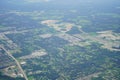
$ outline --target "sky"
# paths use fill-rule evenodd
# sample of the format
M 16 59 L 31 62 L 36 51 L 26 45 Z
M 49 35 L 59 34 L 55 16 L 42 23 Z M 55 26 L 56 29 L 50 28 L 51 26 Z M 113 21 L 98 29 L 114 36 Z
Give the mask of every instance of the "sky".
M 120 7 L 120 0 L 0 0 L 0 8 L 4 9 L 5 8 L 11 8 L 12 6 L 13 9 L 19 7 L 17 8 L 22 8 L 20 7 L 24 8 L 29 7 L 27 8 L 39 7 L 43 7 L 41 8 L 47 7 L 45 8 L 52 7 L 50 8 L 60 7 L 58 8 L 63 7 L 72 7 L 70 6 L 80 7 L 81 5 L 86 6 L 88 6 L 97 7 L 95 6 L 100 7 L 110 7 L 114 5 L 119 5 L 116 7 Z
M 50 2 L 52 0 L 25 0 L 26 2 L 33 3 L 44 2 Z

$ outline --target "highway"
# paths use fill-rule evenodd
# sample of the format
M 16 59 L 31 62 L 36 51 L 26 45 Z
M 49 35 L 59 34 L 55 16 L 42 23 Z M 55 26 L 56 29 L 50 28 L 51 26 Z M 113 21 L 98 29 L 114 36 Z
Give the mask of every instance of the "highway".
M 20 70 L 23 75 L 23 78 L 24 76 L 25 80 L 29 80 L 28 79 L 27 77 L 20 64 L 14 56 L 12 56 L 12 54 L 7 51 L 3 46 L 0 46 L 9 56 L 13 59 Z

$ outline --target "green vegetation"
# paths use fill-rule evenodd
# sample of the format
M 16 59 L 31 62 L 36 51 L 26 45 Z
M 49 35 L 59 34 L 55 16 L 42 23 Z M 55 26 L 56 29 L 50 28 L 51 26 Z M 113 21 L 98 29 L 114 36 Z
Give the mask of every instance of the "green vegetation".
M 78 78 L 84 79 L 88 78 L 92 80 L 120 80 L 120 61 L 119 63 L 120 57 L 120 43 L 119 45 L 120 39 L 120 25 L 119 23 L 120 19 L 120 15 L 116 12 L 109 13 L 104 11 L 99 12 L 96 8 L 94 9 L 86 7 L 88 8 L 83 10 L 86 10 L 82 12 L 80 7 L 80 10 L 70 11 L 73 9 L 63 10 L 55 9 L 51 10 L 47 9 L 47 10 L 26 11 L 18 10 L 14 11 L 12 10 L 6 14 L 3 14 L 7 12 L 2 11 L 4 12 L 0 13 L 5 15 L 3 16 L 0 15 L 0 45 L 2 45 L 16 58 L 18 59 L 21 64 L 23 61 L 22 67 L 24 71 L 25 71 L 27 75 L 29 80 L 73 80 L 80 79 Z M 13 78 L 3 75 L 0 74 L 0 80 L 24 80 L 21 78 Z M 40 50 L 45 50 L 46 54 L 41 56 L 37 55 L 33 55 L 31 54 L 35 52 Z M 23 59 L 23 57 L 28 56 L 30 55 L 34 56 L 33 58 Z M 38 54 L 40 54 L 39 51 Z
M 0 80 L 24 80 L 26 79 L 21 78 L 17 77 L 19 78 L 14 78 L 7 76 L 1 74 L 3 73 L 0 73 Z

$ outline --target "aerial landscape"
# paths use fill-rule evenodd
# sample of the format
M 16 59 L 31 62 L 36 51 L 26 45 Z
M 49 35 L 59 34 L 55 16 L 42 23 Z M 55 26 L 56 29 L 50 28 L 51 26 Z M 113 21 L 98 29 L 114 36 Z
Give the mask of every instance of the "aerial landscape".
M 120 0 L 1 0 L 0 3 L 0 80 L 120 80 Z

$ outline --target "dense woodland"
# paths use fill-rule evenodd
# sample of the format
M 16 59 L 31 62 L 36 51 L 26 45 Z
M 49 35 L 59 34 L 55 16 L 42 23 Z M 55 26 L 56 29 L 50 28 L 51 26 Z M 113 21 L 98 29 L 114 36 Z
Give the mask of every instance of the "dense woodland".
M 9 48 L 11 47 L 7 41 L 8 40 L 0 38 L 0 44 L 4 45 L 7 50 L 11 51 L 12 55 L 21 62 L 25 60 L 26 64 L 22 65 L 22 67 L 30 80 L 76 80 L 80 78 L 88 77 L 89 78 L 88 76 L 94 74 L 98 74 L 97 77 L 92 76 L 91 80 L 120 80 L 120 53 L 119 49 L 120 45 L 120 43 L 118 47 L 111 47 L 117 49 L 116 51 L 112 50 L 102 47 L 105 43 L 101 44 L 95 40 L 91 40 L 91 37 L 100 34 L 96 32 L 105 31 L 111 31 L 113 32 L 115 36 L 119 37 L 120 35 L 120 11 L 118 7 L 118 3 L 103 4 L 103 6 L 88 3 L 80 5 L 73 3 L 73 5 L 69 7 L 68 6 L 72 4 L 67 5 L 63 5 L 68 7 L 66 8 L 60 7 L 60 4 L 56 6 L 53 2 L 52 7 L 48 2 L 48 7 L 45 7 L 46 4 L 41 6 L 37 4 L 33 7 L 29 7 L 33 4 L 29 5 L 27 4 L 16 3 L 20 5 L 15 8 L 13 4 L 11 7 L 6 6 L 8 7 L 1 6 L 0 13 L 0 33 L 4 33 L 7 38 L 17 45 L 17 47 L 13 48 Z M 55 24 L 68 23 L 74 24 L 74 25 L 69 31 L 65 32 L 60 31 L 55 28 L 45 24 L 40 24 L 42 23 L 40 22 L 45 20 L 58 20 L 60 21 Z M 27 55 L 31 55 L 34 51 L 39 50 L 43 50 L 41 49 L 45 49 L 47 55 L 41 56 L 36 58 L 30 59 L 21 60 L 20 58 Z M 72 37 L 78 34 L 83 37 L 85 37 L 84 39 L 80 38 L 82 40 L 78 42 L 78 44 L 74 44 L 68 40 L 67 40 L 63 37 L 59 37 L 60 34 L 66 34 Z M 0 73 L 0 80 L 23 80 L 22 78 L 18 78 L 14 79 L 10 77 L 5 76 Z M 116 42 L 114 41 L 120 42 L 120 39 L 112 40 L 108 40 L 108 42 Z M 51 36 L 44 37 L 46 38 L 40 36 L 45 34 L 49 34 Z M 85 38 L 89 36 L 83 36 L 83 34 L 86 35 L 90 35 L 89 38 Z M 78 46 L 79 43 L 84 45 L 83 46 L 79 45 Z M 5 4 L 6 2 L 6 0 L 2 2 Z M 60 25 L 60 27 L 66 27 L 61 25 Z M 84 44 L 89 43 L 88 46 Z M 104 40 L 106 37 L 101 38 Z M 26 5 L 26 8 L 22 8 L 25 6 Z M 113 7 L 113 4 L 117 4 L 115 5 Z M 6 33 L 6 32 L 10 32 L 11 33 Z M 22 7 L 19 6 L 22 5 Z M 80 26 L 82 27 L 77 27 Z

